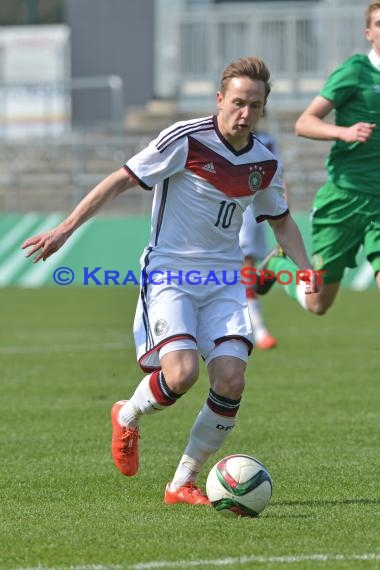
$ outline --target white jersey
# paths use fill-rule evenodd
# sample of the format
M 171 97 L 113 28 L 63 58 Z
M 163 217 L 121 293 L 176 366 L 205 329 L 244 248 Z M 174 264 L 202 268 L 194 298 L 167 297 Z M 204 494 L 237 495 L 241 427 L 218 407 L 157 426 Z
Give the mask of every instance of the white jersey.
M 176 123 L 163 131 L 143 150 L 130 159 L 125 165 L 126 170 L 134 177 L 143 188 L 150 190 L 154 187 L 155 192 L 152 210 L 152 221 L 150 241 L 142 257 L 142 264 L 152 270 L 158 267 L 177 268 L 184 267 L 211 267 L 215 269 L 241 268 L 242 254 L 239 244 L 239 235 L 244 210 L 252 203 L 255 220 L 260 222 L 266 219 L 282 217 L 289 211 L 284 197 L 284 187 L 278 161 L 270 151 L 252 134 L 246 147 L 237 152 L 220 133 L 215 115 Z
M 240 247 L 243 251 L 244 255 L 252 257 L 255 261 L 264 258 L 268 251 L 266 236 L 266 229 L 263 224 L 258 224 L 255 220 L 252 206 L 249 206 L 245 211 L 243 215 L 243 221 L 239 236 Z M 262 143 L 268 148 L 279 161 L 280 159 L 280 152 L 277 140 L 270 134 L 264 131 L 258 131 L 254 134 L 259 140 Z

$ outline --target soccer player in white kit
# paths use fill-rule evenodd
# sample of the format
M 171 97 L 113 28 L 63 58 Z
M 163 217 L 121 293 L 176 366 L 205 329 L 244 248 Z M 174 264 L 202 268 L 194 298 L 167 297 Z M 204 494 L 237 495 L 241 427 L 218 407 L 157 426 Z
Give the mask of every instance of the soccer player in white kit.
M 133 476 L 139 471 L 138 442 L 142 416 L 161 412 L 178 401 L 198 379 L 200 354 L 208 370 L 210 387 L 207 399 L 192 427 L 187 445 L 171 482 L 167 484 L 164 497 L 166 503 L 210 504 L 207 497 L 196 484 L 196 477 L 209 457 L 219 449 L 234 426 L 244 387 L 244 374 L 253 339 L 244 286 L 238 276 L 244 258 L 238 242 L 243 213 L 249 204 L 253 204 L 256 219 L 268 219 L 279 243 L 301 270 L 311 268 L 299 230 L 289 213 L 276 158 L 251 134 L 261 116 L 270 91 L 269 72 L 263 61 L 255 56 L 233 61 L 224 71 L 216 98 L 218 115 L 177 123 L 165 130 L 143 150 L 98 184 L 62 223 L 52 230 L 26 240 L 23 245 L 29 257 L 37 252 L 34 262 L 47 258 L 64 244 L 71 234 L 107 202 L 137 184 L 148 190 L 154 189 L 151 238 L 141 258 L 142 280 L 134 327 L 138 363 L 146 374 L 128 400 L 121 400 L 112 407 L 112 453 L 115 464 L 124 475 Z M 312 279 L 312 291 L 319 289 L 316 281 Z

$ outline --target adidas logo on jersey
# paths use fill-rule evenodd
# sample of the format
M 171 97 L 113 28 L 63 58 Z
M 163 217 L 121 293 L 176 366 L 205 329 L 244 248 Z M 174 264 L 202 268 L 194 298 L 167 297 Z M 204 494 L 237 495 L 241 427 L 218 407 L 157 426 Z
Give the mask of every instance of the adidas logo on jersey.
M 210 172 L 216 174 L 216 171 L 213 162 L 210 162 L 206 164 L 201 168 L 204 170 L 208 172 Z

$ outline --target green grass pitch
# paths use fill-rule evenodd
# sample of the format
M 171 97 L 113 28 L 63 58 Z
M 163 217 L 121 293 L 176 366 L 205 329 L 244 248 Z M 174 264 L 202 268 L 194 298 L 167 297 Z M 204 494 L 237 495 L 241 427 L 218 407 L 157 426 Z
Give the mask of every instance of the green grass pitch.
M 359 293 L 343 290 L 330 314 L 319 318 L 304 312 L 279 289 L 264 298 L 264 312 L 271 331 L 279 338 L 279 346 L 271 352 L 255 352 L 247 368 L 247 384 L 237 425 L 223 449 L 209 461 L 199 481 L 203 486 L 210 466 L 226 454 L 240 452 L 255 455 L 266 464 L 274 480 L 274 494 L 270 504 L 259 519 L 226 519 L 208 507 L 164 506 L 163 490 L 177 466 L 193 420 L 204 401 L 209 387 L 203 366 L 197 385 L 170 410 L 143 419 L 141 431 L 141 467 L 137 476 L 129 479 L 119 474 L 110 457 L 110 408 L 114 401 L 129 396 L 142 375 L 135 362 L 132 325 L 137 290 L 132 287 L 72 288 L 49 287 L 35 290 L 2 289 L 0 300 L 1 315 L 0 450 L 0 569 L 146 570 L 164 568 L 289 569 L 371 570 L 380 567 L 379 411 L 380 407 L 379 366 L 380 359 L 379 296 L 375 290 Z

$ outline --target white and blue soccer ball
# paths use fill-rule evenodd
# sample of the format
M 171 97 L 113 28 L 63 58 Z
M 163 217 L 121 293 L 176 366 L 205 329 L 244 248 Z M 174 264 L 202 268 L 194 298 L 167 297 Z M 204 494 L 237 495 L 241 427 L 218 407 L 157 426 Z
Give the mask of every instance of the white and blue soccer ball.
M 269 503 L 272 495 L 272 479 L 264 464 L 252 456 L 240 454 L 234 454 L 226 457 L 217 462 L 209 472 L 206 483 L 206 492 L 212 506 L 220 513 L 227 516 L 258 517 Z

